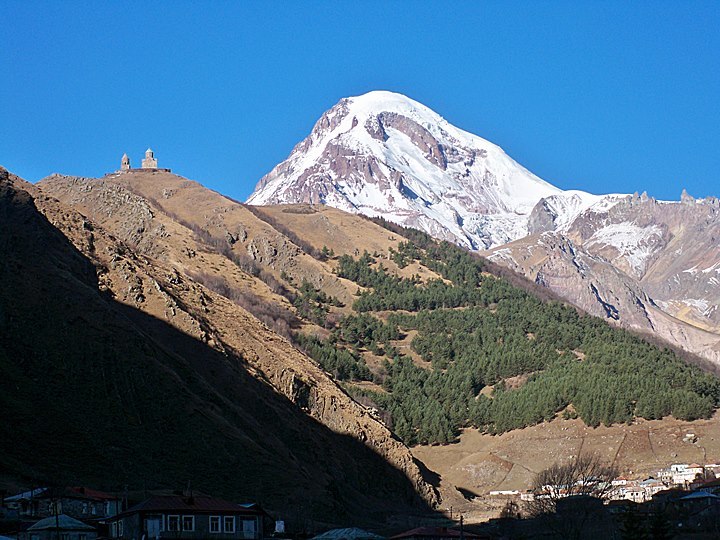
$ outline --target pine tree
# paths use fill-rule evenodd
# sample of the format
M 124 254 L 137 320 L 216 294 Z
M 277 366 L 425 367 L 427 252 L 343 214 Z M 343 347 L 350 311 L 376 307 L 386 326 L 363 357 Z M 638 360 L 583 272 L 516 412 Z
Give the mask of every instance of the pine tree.
M 672 531 L 672 526 L 665 513 L 658 511 L 652 515 L 650 527 L 650 538 L 653 540 L 670 540 L 674 535 Z
M 646 540 L 648 537 L 644 523 L 635 506 L 630 506 L 623 514 L 621 518 L 620 535 L 623 540 Z

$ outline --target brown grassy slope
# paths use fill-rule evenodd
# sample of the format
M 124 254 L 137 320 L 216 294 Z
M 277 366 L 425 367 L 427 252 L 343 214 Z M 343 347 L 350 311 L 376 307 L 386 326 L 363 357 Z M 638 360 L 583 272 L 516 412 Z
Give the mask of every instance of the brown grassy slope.
M 0 359 L 4 376 L 0 393 L 4 415 L 17 421 L 1 425 L 3 470 L 28 478 L 122 485 L 126 482 L 173 486 L 192 480 L 194 486 L 235 498 L 253 498 L 281 511 L 300 504 L 313 517 L 344 516 L 374 520 L 388 515 L 387 500 L 397 503 L 397 509 L 421 509 L 416 490 L 433 499 L 406 449 L 331 382 L 315 365 L 238 307 L 178 274 L 174 269 L 141 258 L 89 220 L 52 199 L 38 196 L 39 213 L 29 194 L 13 185 L 6 173 L 2 179 L 0 255 L 0 275 L 4 285 L 0 293 Z M 396 464 L 411 480 L 379 457 L 378 451 Z
M 319 250 L 326 246 L 338 255 L 346 254 L 356 257 L 366 251 L 376 256 L 388 270 L 404 277 L 409 277 L 416 274 L 423 280 L 439 277 L 436 273 L 416 262 L 411 263 L 401 270 L 390 258 L 390 249 L 398 249 L 398 244 L 407 240 L 400 234 L 394 233 L 375 224 L 363 216 L 351 214 L 328 206 L 298 204 L 296 205 L 277 205 L 258 207 L 255 213 L 260 215 L 264 214 L 288 229 L 302 241 L 310 244 Z
M 459 511 L 467 512 L 473 521 L 497 515 L 505 501 L 486 496 L 490 490 L 524 490 L 529 488 L 536 473 L 556 462 L 566 462 L 581 453 L 596 454 L 617 465 L 622 474 L 635 478 L 646 478 L 672 463 L 717 463 L 720 458 L 720 423 L 716 414 L 712 419 L 686 422 L 671 418 L 649 421 L 638 419 L 631 425 L 602 426 L 592 429 L 579 420 L 564 420 L 560 419 L 497 436 L 485 435 L 473 429 L 465 430 L 457 444 L 446 446 L 418 446 L 412 449 L 414 454 L 443 478 L 440 485 L 444 508 L 452 505 Z M 685 433 L 694 433 L 698 440 L 694 443 L 682 441 Z M 478 495 L 477 499 L 467 500 L 461 492 Z
M 186 268 L 207 268 L 210 261 L 193 261 L 184 253 L 185 245 L 179 243 L 174 251 L 168 248 L 173 242 L 173 234 L 153 234 L 159 227 L 169 227 L 168 222 L 183 227 L 194 227 L 204 230 L 213 238 L 221 241 L 235 253 L 251 260 L 278 278 L 283 271 L 298 284 L 307 279 L 317 287 L 345 302 L 349 300 L 346 288 L 331 272 L 331 268 L 303 252 L 300 248 L 240 204 L 185 178 L 169 173 L 134 172 L 107 176 L 100 179 L 92 179 L 58 176 L 49 177 L 38 184 L 40 189 L 85 212 L 118 234 L 123 240 L 138 241 L 143 252 Z M 141 220 L 137 210 L 130 209 L 139 205 L 146 205 L 152 215 L 149 219 Z
M 245 234 L 239 227 L 231 227 L 233 232 L 218 226 L 214 210 L 209 210 L 206 218 L 203 196 L 191 201 L 185 200 L 185 191 L 178 186 L 188 184 L 188 189 L 194 190 L 196 184 L 167 173 L 139 173 L 131 175 L 132 182 L 120 181 L 114 177 L 91 179 L 53 175 L 36 185 L 43 193 L 57 198 L 81 212 L 114 234 L 136 252 L 173 267 L 183 274 L 203 272 L 222 277 L 234 288 L 245 294 L 250 293 L 279 304 L 287 303 L 264 283 L 248 274 L 248 268 L 241 268 L 219 252 L 218 246 L 228 247 L 227 238 L 240 238 Z M 168 202 L 177 189 L 186 203 L 178 205 L 176 201 Z M 208 231 L 209 237 L 201 237 L 191 229 L 194 225 Z M 187 215 L 174 213 L 174 209 L 186 207 L 191 210 Z M 253 260 L 245 254 L 246 263 L 253 266 Z M 216 196 L 213 192 L 205 189 L 203 195 Z M 219 215 L 223 213 L 221 208 L 216 210 Z M 144 195 L 141 188 L 150 192 Z M 175 188 L 163 187 L 174 184 Z M 164 178 L 166 183 L 158 183 Z

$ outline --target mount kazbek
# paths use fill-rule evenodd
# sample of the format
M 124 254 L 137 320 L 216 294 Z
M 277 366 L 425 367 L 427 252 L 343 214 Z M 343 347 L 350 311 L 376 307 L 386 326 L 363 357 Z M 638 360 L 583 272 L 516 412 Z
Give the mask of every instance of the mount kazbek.
M 597 195 L 575 190 L 563 191 L 536 176 L 509 157 L 498 145 L 455 127 L 427 107 L 398 93 L 377 91 L 341 100 L 320 117 L 309 136 L 295 146 L 289 157 L 261 179 L 247 202 L 253 205 L 307 203 L 328 205 L 353 213 L 374 216 L 420 230 L 471 249 L 540 283 L 589 313 L 607 318 L 619 325 L 657 336 L 716 365 L 720 363 L 720 323 L 718 282 L 720 271 L 720 202 L 715 198 L 695 199 L 684 192 L 680 202 L 658 201 L 646 195 Z

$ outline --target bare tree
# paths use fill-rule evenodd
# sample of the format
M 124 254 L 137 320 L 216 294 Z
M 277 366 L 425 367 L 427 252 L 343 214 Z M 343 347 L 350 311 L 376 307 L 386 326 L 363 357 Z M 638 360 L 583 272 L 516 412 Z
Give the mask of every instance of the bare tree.
M 554 513 L 559 499 L 572 496 L 585 495 L 602 499 L 607 498 L 612 488 L 612 482 L 618 475 L 617 468 L 601 460 L 597 455 L 583 454 L 576 457 L 572 462 L 565 464 L 555 464 L 537 474 L 532 485 L 534 500 L 528 502 L 526 510 L 528 515 L 536 516 Z
M 539 527 L 545 527 L 559 538 L 566 540 L 601 537 L 612 532 L 612 524 L 602 510 L 601 500 L 608 497 L 612 488 L 612 482 L 617 476 L 618 470 L 595 455 L 585 454 L 576 457 L 572 462 L 565 464 L 555 464 L 537 474 L 532 487 L 534 500 L 527 502 L 525 509 L 526 515 L 537 518 Z M 561 509 L 559 503 L 562 499 L 566 502 Z

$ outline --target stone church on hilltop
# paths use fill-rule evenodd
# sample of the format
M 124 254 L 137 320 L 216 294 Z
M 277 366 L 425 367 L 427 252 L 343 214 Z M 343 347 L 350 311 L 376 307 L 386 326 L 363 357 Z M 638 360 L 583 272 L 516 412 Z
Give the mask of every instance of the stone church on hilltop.
M 154 155 L 153 149 L 149 148 L 145 151 L 145 156 L 141 163 L 141 168 L 132 168 L 131 166 L 130 159 L 126 153 L 123 154 L 121 161 L 121 168 L 119 172 L 157 171 L 170 172 L 170 169 L 162 168 L 158 168 L 158 162 Z

